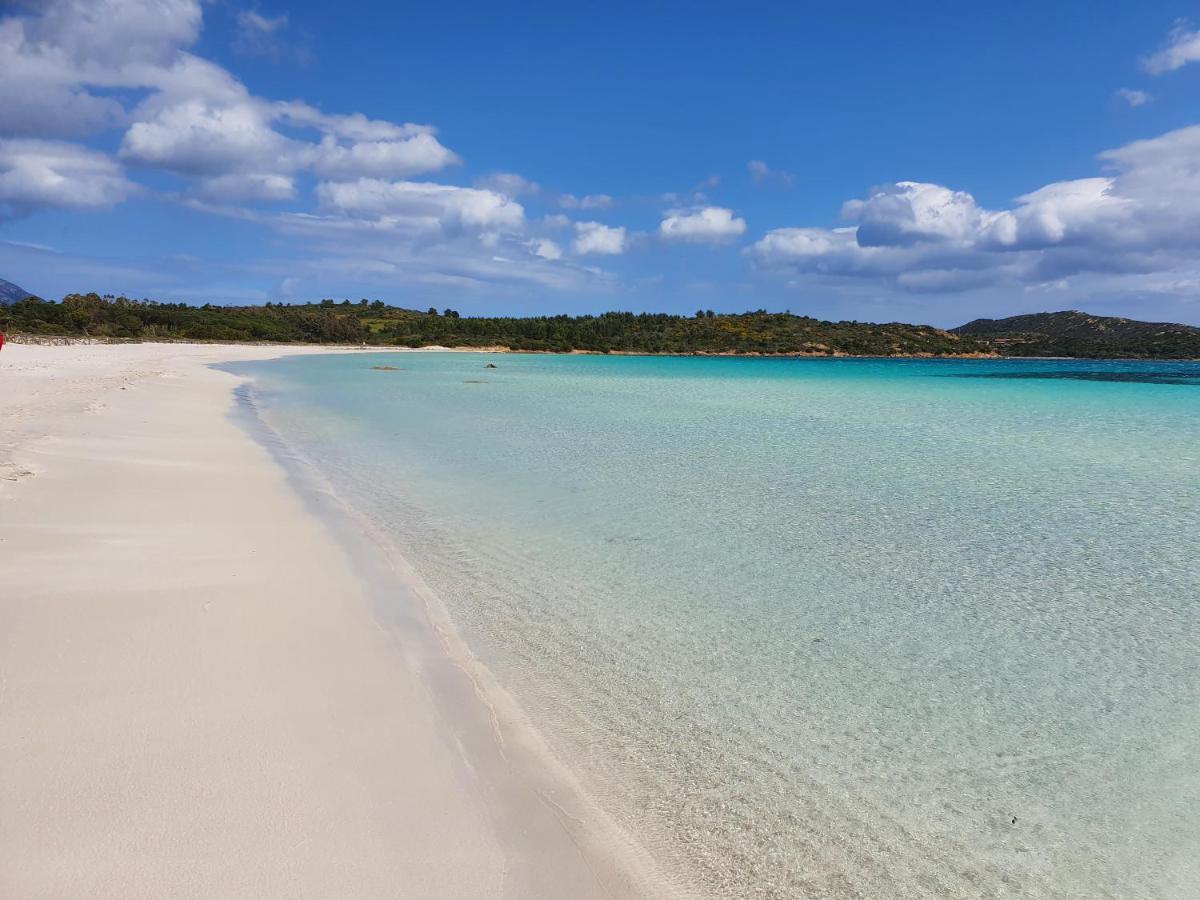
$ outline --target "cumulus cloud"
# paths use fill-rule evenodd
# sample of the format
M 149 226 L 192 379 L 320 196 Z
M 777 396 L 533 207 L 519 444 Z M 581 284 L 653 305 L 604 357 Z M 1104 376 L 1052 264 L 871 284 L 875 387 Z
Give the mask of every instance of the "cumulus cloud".
M 366 178 L 351 182 L 323 182 L 317 186 L 316 194 L 322 208 L 353 218 L 370 220 L 376 225 L 396 229 L 455 234 L 465 231 L 518 231 L 524 226 L 524 209 L 519 203 L 493 191 L 422 182 L 394 182 Z
M 98 76 L 97 83 L 103 81 L 104 72 L 120 71 L 137 64 L 167 62 L 178 47 L 192 44 L 198 36 L 202 19 L 200 0 L 49 0 L 36 5 L 42 15 L 25 19 L 10 20 L 23 30 L 31 48 L 41 48 L 83 70 L 93 66 Z
M 16 136 L 79 137 L 102 131 L 122 123 L 124 119 L 124 108 L 116 101 L 60 86 L 34 82 L 25 84 L 18 74 L 11 77 L 0 80 L 0 132 Z
M 1115 97 L 1125 102 L 1131 107 L 1135 108 L 1147 104 L 1153 100 L 1153 96 L 1144 91 L 1135 89 L 1121 88 L 1114 92 Z
M 106 155 L 70 143 L 30 139 L 0 140 L 0 217 L 18 216 L 44 207 L 82 209 L 111 207 L 135 191 L 137 187 L 125 178 L 119 165 Z
M 119 158 L 131 166 L 160 169 L 196 179 L 200 194 L 233 198 L 238 185 L 245 186 L 241 200 L 274 200 L 293 196 L 294 174 L 306 170 L 323 179 L 402 178 L 439 170 L 462 160 L 441 144 L 431 126 L 371 120 L 360 114 L 327 115 L 300 101 L 274 102 L 254 95 L 226 70 L 189 52 L 201 28 L 202 8 L 198 0 L 49 0 L 34 7 L 35 14 L 0 20 L 0 56 L 5 62 L 5 76 L 0 81 L 0 133 L 8 136 L 48 138 L 79 137 L 123 126 Z M 237 20 L 242 31 L 270 37 L 284 27 L 286 19 L 243 10 Z M 134 97 L 143 98 L 130 108 L 125 105 Z
M 1158 75 L 1176 70 L 1190 63 L 1200 61 L 1200 30 L 1195 29 L 1185 20 L 1179 20 L 1171 30 L 1163 47 L 1155 53 L 1143 59 L 1143 68 L 1151 74 Z
M 201 24 L 201 8 L 198 0 L 50 0 L 29 6 L 39 14 L 4 18 L 0 23 L 0 54 L 5 72 L 0 81 L 0 129 L 4 134 L 44 137 L 74 137 L 95 133 L 124 124 L 127 116 L 124 104 L 108 92 L 120 89 L 160 88 L 170 83 L 183 84 L 192 79 L 200 81 L 221 70 L 179 51 L 196 40 Z
M 604 275 L 560 259 L 564 250 L 554 241 L 533 238 L 517 195 L 537 193 L 536 184 L 503 172 L 473 188 L 415 180 L 463 162 L 430 125 L 372 119 L 358 112 L 325 112 L 300 99 L 278 100 L 257 95 L 225 68 L 193 52 L 209 5 L 199 0 L 39 0 L 9 6 L 0 21 L 0 218 L 48 208 L 104 209 L 139 190 L 125 173 L 154 169 L 179 177 L 185 189 L 162 195 L 194 209 L 268 227 L 302 242 L 304 260 L 322 260 L 320 271 L 367 279 L 461 286 L 533 283 L 567 288 Z M 274 53 L 290 24 L 286 16 L 245 10 L 236 17 L 240 50 Z M 111 134 L 118 158 L 61 139 Z M 309 210 L 273 211 L 267 204 L 289 201 L 301 205 L 311 199 Z M 595 194 L 581 201 L 589 208 L 606 205 L 609 199 Z M 310 196 L 307 175 L 317 182 Z
M 746 231 L 746 223 L 744 219 L 734 216 L 732 210 L 723 207 L 708 206 L 697 209 L 669 211 L 660 223 L 659 230 L 660 235 L 664 240 L 715 243 L 734 239 Z
M 199 194 L 207 199 L 217 201 L 251 200 L 281 201 L 293 199 L 296 195 L 295 181 L 291 176 L 268 173 L 230 173 L 202 179 L 199 184 Z
M 131 164 L 162 169 L 184 175 L 205 175 L 220 172 L 257 172 L 269 167 L 281 176 L 306 169 L 323 179 L 404 178 L 435 171 L 461 163 L 460 157 L 439 142 L 432 127 L 371 121 L 361 116 L 327 116 L 303 104 L 266 102 L 235 86 L 218 97 L 157 95 L 138 107 L 121 146 L 120 157 Z M 318 142 L 285 135 L 275 126 L 281 124 L 324 131 Z
M 926 242 L 963 240 L 973 233 L 988 228 L 990 212 L 978 208 L 973 197 L 966 192 L 954 191 L 939 185 L 910 182 L 902 182 L 877 188 L 867 199 L 848 201 L 843 207 L 843 217 L 858 220 L 857 241 L 863 247 L 908 245 Z
M 854 225 L 833 229 L 806 227 L 775 229 L 746 251 L 757 267 L 788 273 L 871 280 L 914 291 L 960 290 L 981 285 L 1042 283 L 1086 273 L 1126 273 L 1160 271 L 1189 266 L 1200 246 L 1200 128 L 1194 126 L 1103 153 L 1099 158 L 1112 174 L 1052 183 L 1017 198 L 1010 209 L 993 210 L 982 207 L 971 194 L 933 183 L 901 182 L 876 188 L 865 198 L 846 202 L 843 213 Z
M 561 246 L 553 240 L 543 238 L 535 240 L 531 243 L 531 247 L 535 255 L 547 260 L 557 260 L 562 258 L 563 254 Z
M 89 86 L 116 87 L 125 86 L 127 70 L 162 62 L 176 43 L 193 41 L 199 28 L 199 5 L 193 2 L 163 3 L 107 0 L 62 0 L 44 5 L 39 16 L 11 17 L 0 21 L 0 58 L 5 72 L 0 80 L 0 131 L 10 136 L 73 137 L 95 133 L 122 123 L 125 109 L 116 99 L 95 93 Z
M 360 113 L 346 114 L 327 114 L 301 101 L 272 103 L 273 113 L 285 124 L 295 127 L 309 127 L 350 141 L 389 141 L 402 140 L 423 134 L 436 134 L 436 129 L 429 125 L 409 123 L 396 123 L 383 120 L 372 120 Z
M 790 172 L 783 170 L 772 170 L 763 160 L 752 160 L 747 163 L 747 168 L 755 185 L 764 185 L 773 183 L 786 187 L 793 186 L 796 177 Z
M 143 110 L 144 119 L 133 123 L 125 134 L 119 153 L 122 160 L 132 164 L 166 169 L 183 174 L 206 175 L 242 169 L 260 169 L 274 165 L 291 153 L 292 142 L 271 128 L 265 109 L 259 104 L 244 102 L 216 104 L 200 98 L 188 98 L 162 105 L 153 112 Z
M 361 141 L 345 146 L 337 143 L 333 137 L 326 136 L 314 152 L 312 166 L 317 175 L 324 178 L 351 178 L 363 176 L 383 178 L 398 178 L 434 171 L 461 163 L 459 156 L 441 145 L 433 134 L 424 132 L 399 140 L 377 141 Z
M 610 227 L 598 222 L 575 222 L 576 236 L 572 244 L 573 252 L 577 255 L 597 254 L 602 255 L 618 255 L 624 252 L 626 245 L 626 229 L 622 227 Z

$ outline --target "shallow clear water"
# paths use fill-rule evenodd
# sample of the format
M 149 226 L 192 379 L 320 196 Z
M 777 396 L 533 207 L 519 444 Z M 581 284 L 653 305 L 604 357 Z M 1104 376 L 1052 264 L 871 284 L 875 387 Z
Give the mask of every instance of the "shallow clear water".
M 724 896 L 954 896 L 1195 897 L 1200 883 L 1200 364 L 1072 361 L 912 361 L 358 354 L 247 365 L 263 420 L 321 469 L 341 495 L 383 528 L 441 597 L 465 638 L 607 808 L 655 852 Z

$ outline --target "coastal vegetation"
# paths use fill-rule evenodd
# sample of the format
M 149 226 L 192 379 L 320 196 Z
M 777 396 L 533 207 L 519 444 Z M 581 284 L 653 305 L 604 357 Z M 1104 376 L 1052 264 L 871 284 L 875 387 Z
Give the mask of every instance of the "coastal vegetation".
M 598 315 L 514 317 L 467 317 L 452 309 L 420 311 L 389 306 L 380 301 L 325 301 L 301 304 L 267 303 L 261 306 L 196 306 L 91 294 L 69 294 L 60 303 L 30 297 L 0 309 L 0 327 L 17 334 L 74 336 L 118 339 L 345 343 L 391 346 L 503 347 L 523 351 L 589 352 L 859 355 L 956 355 L 988 352 L 978 341 L 929 326 L 820 321 L 815 318 L 761 310 L 728 316 L 701 309 L 693 317 L 652 313 L 610 312 Z
M 660 313 L 609 312 L 597 315 L 509 317 L 465 316 L 453 309 L 407 309 L 365 299 L 295 304 L 270 302 L 256 306 L 225 306 L 164 303 L 91 293 L 66 295 L 59 303 L 30 296 L 0 307 L 0 330 L 19 335 L 129 340 L 320 343 L 418 347 L 503 348 L 520 351 L 624 353 L 909 356 L 1055 356 L 1097 358 L 1200 358 L 1200 327 L 1095 316 L 1076 311 L 1036 314 L 997 320 L 979 319 L 952 330 L 900 323 L 833 322 L 800 315 L 759 310 L 733 315 L 699 309 L 692 317 Z

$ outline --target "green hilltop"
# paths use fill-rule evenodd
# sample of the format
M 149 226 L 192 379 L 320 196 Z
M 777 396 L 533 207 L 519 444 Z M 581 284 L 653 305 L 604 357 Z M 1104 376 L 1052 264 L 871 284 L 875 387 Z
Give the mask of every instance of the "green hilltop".
M 1103 358 L 1200 358 L 1200 328 L 1182 324 L 1146 322 L 1124 318 L 1098 316 L 1075 310 L 1015 316 L 1003 319 L 978 319 L 952 330 L 957 334 L 986 342 L 1005 356 L 1061 356 Z

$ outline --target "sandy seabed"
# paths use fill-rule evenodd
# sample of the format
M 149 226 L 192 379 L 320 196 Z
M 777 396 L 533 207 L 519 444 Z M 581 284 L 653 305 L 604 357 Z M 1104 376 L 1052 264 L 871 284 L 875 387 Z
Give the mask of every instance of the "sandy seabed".
M 660 894 L 644 860 L 599 828 L 583 827 L 568 798 L 560 804 L 544 773 L 519 772 L 511 739 L 464 670 L 456 708 L 415 659 L 430 655 L 378 617 L 372 589 L 337 536 L 308 507 L 275 457 L 230 416 L 239 379 L 209 364 L 329 350 L 228 345 L 152 344 L 44 346 L 9 344 L 0 353 L 0 895 L 8 897 L 591 897 Z

